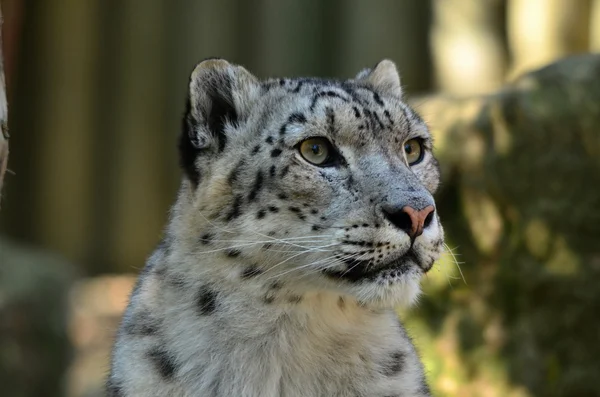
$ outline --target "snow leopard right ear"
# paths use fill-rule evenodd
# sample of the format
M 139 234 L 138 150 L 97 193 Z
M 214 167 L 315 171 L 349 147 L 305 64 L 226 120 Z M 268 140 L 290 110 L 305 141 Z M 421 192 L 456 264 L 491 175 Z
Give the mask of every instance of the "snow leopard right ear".
M 189 85 L 189 92 L 183 124 L 183 129 L 179 144 L 181 164 L 189 179 L 196 185 L 200 182 L 200 175 L 197 160 L 199 156 L 211 153 L 220 153 L 225 149 L 228 137 L 232 130 L 249 116 L 252 103 L 260 92 L 260 84 L 257 78 L 241 66 L 232 64 L 222 59 L 213 58 L 205 60 L 199 63 L 191 74 Z
M 402 97 L 403 94 L 399 74 L 395 63 L 388 59 L 384 59 L 377 64 L 374 68 L 370 69 L 371 68 L 364 69 L 356 76 L 355 80 L 369 84 L 373 88 L 381 92 L 398 97 Z

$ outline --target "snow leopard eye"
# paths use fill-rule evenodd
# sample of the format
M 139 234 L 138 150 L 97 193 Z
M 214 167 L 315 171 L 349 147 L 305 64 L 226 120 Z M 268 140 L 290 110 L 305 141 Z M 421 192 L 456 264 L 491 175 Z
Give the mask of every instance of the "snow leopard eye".
M 415 165 L 422 161 L 424 156 L 424 152 L 421 139 L 412 139 L 407 141 L 404 145 L 404 149 L 409 166 Z
M 312 137 L 314 138 L 309 138 L 301 142 L 299 146 L 299 151 L 302 157 L 307 161 L 312 164 L 320 166 L 332 166 L 336 158 L 336 152 L 332 144 L 326 138 L 318 137 Z

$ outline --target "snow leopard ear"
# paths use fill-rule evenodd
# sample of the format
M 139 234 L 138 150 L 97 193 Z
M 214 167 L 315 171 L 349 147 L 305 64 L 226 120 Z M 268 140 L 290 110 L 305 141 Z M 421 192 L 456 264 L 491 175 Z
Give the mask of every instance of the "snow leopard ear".
M 399 97 L 403 95 L 400 81 L 400 77 L 396 65 L 391 61 L 386 59 L 381 61 L 372 69 L 365 69 L 358 73 L 355 79 L 362 82 L 366 83 L 378 91 Z
M 252 104 L 260 92 L 260 84 L 257 78 L 241 66 L 232 64 L 222 59 L 213 58 L 200 62 L 192 72 L 189 83 L 189 92 L 179 146 L 182 166 L 193 183 L 198 184 L 200 177 L 196 162 L 198 156 L 209 153 L 221 153 L 227 145 L 228 132 L 249 117 Z

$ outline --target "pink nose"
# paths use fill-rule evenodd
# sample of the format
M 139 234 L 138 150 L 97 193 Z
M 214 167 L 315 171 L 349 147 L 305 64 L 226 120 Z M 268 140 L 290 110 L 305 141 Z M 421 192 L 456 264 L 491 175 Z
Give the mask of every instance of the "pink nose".
M 419 236 L 423 233 L 424 228 L 428 227 L 432 220 L 435 209 L 432 205 L 430 205 L 420 210 L 417 210 L 409 206 L 405 206 L 400 209 L 400 211 L 388 212 L 390 211 L 384 211 L 387 219 L 394 225 L 408 234 L 412 240 Z

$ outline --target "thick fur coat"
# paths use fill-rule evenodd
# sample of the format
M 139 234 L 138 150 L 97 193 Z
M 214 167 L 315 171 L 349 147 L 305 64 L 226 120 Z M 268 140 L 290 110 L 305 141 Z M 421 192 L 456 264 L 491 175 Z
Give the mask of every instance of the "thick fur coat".
M 439 169 L 432 153 L 432 139 L 422 119 L 404 102 L 396 65 L 386 60 L 351 80 L 341 81 L 309 78 L 258 80 L 245 69 L 216 58 L 201 62 L 192 73 L 179 147 L 184 178 L 163 241 L 149 259 L 133 293 L 116 340 L 107 387 L 109 396 L 295 397 L 430 396 L 419 357 L 393 309 L 396 305 L 413 303 L 419 294 L 419 280 L 441 254 L 443 234 L 432 195 L 439 184 Z M 328 163 L 318 164 L 310 159 L 325 152 Z M 409 162 L 418 147 L 419 159 Z

